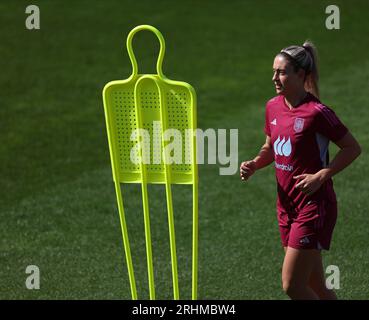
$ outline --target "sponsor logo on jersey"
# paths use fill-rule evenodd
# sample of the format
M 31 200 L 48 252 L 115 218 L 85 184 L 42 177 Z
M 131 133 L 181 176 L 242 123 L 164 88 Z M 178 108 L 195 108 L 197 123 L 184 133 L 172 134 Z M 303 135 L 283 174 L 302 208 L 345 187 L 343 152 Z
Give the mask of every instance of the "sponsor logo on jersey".
M 278 169 L 285 171 L 291 171 L 293 170 L 293 166 L 292 166 L 288 164 L 287 165 L 285 164 L 280 164 L 276 162 L 275 163 L 275 167 Z
M 272 124 L 276 126 L 277 124 L 277 119 L 275 118 L 274 120 L 270 122 Z
M 297 132 L 301 132 L 303 130 L 304 124 L 304 119 L 302 118 L 296 118 L 294 124 L 294 131 Z
M 290 137 L 288 137 L 288 140 L 286 137 L 282 137 L 278 136 L 273 145 L 275 154 L 280 156 L 284 156 L 288 157 L 291 153 L 292 151 L 292 147 Z

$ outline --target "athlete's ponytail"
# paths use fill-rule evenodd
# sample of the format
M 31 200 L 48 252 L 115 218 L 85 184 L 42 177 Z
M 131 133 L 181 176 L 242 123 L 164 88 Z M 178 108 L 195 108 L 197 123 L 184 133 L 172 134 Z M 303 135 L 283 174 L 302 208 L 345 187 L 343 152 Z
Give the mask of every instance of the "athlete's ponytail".
M 296 72 L 300 67 L 306 72 L 306 76 L 304 85 L 306 90 L 318 98 L 319 98 L 319 89 L 318 84 L 319 80 L 318 65 L 317 51 L 315 45 L 310 41 L 308 40 L 304 42 L 303 46 L 290 46 L 281 50 L 280 54 L 284 56 L 291 62 Z
M 319 89 L 318 84 L 319 80 L 318 65 L 318 61 L 317 52 L 316 48 L 313 43 L 307 40 L 303 45 L 305 49 L 309 54 L 311 58 L 311 65 L 309 69 L 309 72 L 307 72 L 307 76 L 305 82 L 305 89 L 314 95 L 318 98 L 319 98 Z

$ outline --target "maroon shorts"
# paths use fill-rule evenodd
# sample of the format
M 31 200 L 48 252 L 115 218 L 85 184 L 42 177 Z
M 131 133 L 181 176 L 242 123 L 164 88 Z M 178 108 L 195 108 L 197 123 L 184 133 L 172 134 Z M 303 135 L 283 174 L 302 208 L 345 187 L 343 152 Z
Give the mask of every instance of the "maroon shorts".
M 313 201 L 303 208 L 302 210 L 289 212 L 278 210 L 278 220 L 282 244 L 285 248 L 287 246 L 298 249 L 322 249 L 329 250 L 332 236 L 337 217 L 337 202 L 325 200 Z

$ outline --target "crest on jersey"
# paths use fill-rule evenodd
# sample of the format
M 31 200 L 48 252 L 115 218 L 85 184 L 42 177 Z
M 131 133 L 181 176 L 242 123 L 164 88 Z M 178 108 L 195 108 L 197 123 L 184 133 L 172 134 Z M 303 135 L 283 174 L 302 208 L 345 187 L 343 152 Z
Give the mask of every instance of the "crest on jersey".
M 304 124 L 304 119 L 302 118 L 296 118 L 294 124 L 294 131 L 297 132 L 301 132 L 303 130 Z

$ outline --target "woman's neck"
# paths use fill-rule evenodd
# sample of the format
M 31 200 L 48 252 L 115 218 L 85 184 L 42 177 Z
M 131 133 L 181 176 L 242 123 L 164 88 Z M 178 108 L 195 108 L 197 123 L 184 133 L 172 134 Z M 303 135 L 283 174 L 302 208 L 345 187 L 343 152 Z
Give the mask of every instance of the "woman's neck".
M 296 106 L 302 101 L 304 100 L 307 94 L 306 90 L 297 93 L 297 94 L 286 96 L 284 96 L 285 102 L 290 109 L 294 108 Z

